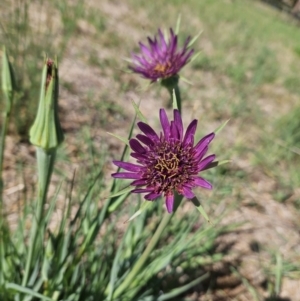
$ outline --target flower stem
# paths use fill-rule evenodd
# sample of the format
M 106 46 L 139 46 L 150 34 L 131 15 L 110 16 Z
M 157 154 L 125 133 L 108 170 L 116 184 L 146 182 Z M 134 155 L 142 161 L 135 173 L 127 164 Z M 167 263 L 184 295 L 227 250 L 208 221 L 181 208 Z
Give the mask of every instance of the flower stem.
M 2 208 L 3 190 L 3 179 L 2 175 L 3 167 L 3 160 L 4 156 L 5 142 L 6 134 L 10 116 L 10 111 L 6 111 L 4 114 L 3 119 L 3 124 L 1 133 L 0 152 L 0 217 L 2 220 Z
M 30 238 L 29 249 L 25 269 L 24 276 L 22 280 L 22 285 L 26 286 L 28 280 L 33 258 L 35 254 L 34 253 L 35 248 L 38 236 L 40 231 L 44 232 L 42 228 L 43 216 L 43 211 L 46 200 L 47 193 L 50 180 L 53 169 L 56 153 L 56 149 L 50 150 L 47 151 L 41 148 L 37 147 L 36 150 L 37 155 L 38 177 L 39 180 L 38 185 L 38 198 L 36 206 L 34 220 L 33 218 Z
M 166 226 L 167 225 L 174 214 L 170 214 L 166 212 L 158 227 L 155 232 L 146 248 L 141 256 L 135 264 L 130 272 L 123 282 L 116 290 L 113 295 L 114 298 L 116 298 L 122 294 L 124 290 L 128 289 L 133 280 L 142 268 L 144 265 L 150 254 L 157 244 L 162 233 Z
M 4 97 L 6 104 L 5 111 L 3 117 L 3 122 L 1 134 L 0 149 L 0 219 L 2 219 L 3 185 L 2 170 L 3 172 L 3 162 L 5 145 L 5 141 L 7 129 L 9 122 L 14 97 L 15 85 L 15 81 L 13 69 L 8 57 L 5 46 L 4 45 L 2 52 L 2 57 L 1 80 L 2 78 L 1 85 Z
M 177 83 L 174 87 L 175 97 L 176 97 L 177 107 L 181 115 L 182 112 L 181 97 L 179 86 Z M 172 102 L 173 104 L 175 100 L 174 99 L 174 95 L 172 92 L 171 96 L 172 100 Z
M 179 76 L 177 75 L 161 80 L 161 85 L 165 87 L 169 91 L 172 107 L 173 105 L 173 109 L 178 109 L 180 113 L 182 108 L 180 91 L 179 86 Z
M 149 256 L 157 244 L 166 226 L 169 222 L 175 213 L 181 202 L 183 198 L 183 196 L 176 193 L 175 192 L 174 208 L 174 212 L 171 214 L 166 212 L 158 227 L 155 232 L 146 248 L 141 256 L 137 261 L 125 279 L 119 286 L 114 293 L 113 296 L 115 298 L 119 297 L 124 291 L 130 287 L 134 281 L 133 281 L 137 275 L 143 267 L 147 260 Z

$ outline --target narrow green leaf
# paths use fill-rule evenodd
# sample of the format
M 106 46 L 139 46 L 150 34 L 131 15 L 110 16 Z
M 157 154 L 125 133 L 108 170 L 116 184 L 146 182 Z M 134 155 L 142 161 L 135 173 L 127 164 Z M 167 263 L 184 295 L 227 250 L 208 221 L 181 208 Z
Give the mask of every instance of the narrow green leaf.
M 218 134 L 226 125 L 229 121 L 231 119 L 229 119 L 226 121 L 217 128 L 214 132 L 216 134 Z
M 130 194 L 131 188 L 130 191 L 127 193 L 125 193 L 120 196 L 108 207 L 108 212 L 111 213 L 117 210 L 117 209 L 125 200 L 128 196 L 129 192 Z
M 179 14 L 176 22 L 175 33 L 177 36 L 179 33 L 181 21 L 181 14 Z
M 130 185 L 128 185 L 128 186 L 121 190 L 108 196 L 107 199 L 114 198 L 114 197 L 122 195 L 126 193 L 131 192 L 131 190 L 134 188 Z
M 161 301 L 168 300 L 172 298 L 174 298 L 192 288 L 203 281 L 204 280 L 205 280 L 209 277 L 209 273 L 207 273 L 203 275 L 187 284 L 175 289 L 168 293 L 161 295 L 157 300 L 157 301 Z
M 174 109 L 178 109 L 177 99 L 176 96 L 175 90 L 174 88 L 172 92 L 173 98 L 172 96 L 173 102 L 172 104 L 173 108 Z
M 63 217 L 61 220 L 58 232 L 61 233 L 63 232 L 66 227 L 67 220 L 69 219 L 71 210 L 72 198 L 72 193 L 74 185 L 76 170 L 76 168 L 73 173 L 73 177 L 70 185 L 70 189 L 67 193 L 65 197 L 64 205 L 63 210 Z
M 40 279 L 37 280 L 33 288 L 32 287 L 32 291 L 37 292 L 38 290 L 39 292 L 41 288 L 44 283 L 43 279 L 42 278 L 41 276 Z M 27 295 L 27 297 L 26 295 L 22 301 L 32 301 L 32 299 L 31 295 Z
M 62 186 L 63 181 L 61 181 L 56 192 L 51 201 L 49 207 L 46 212 L 44 219 L 45 227 L 47 228 L 53 212 L 55 208 L 56 202 L 57 204 L 57 199 Z
M 278 251 L 276 254 L 276 261 L 275 278 L 275 290 L 276 296 L 279 296 L 280 294 L 281 289 L 282 273 L 282 257 L 280 253 Z
M 195 197 L 191 200 L 200 213 L 206 220 L 209 224 L 210 222 L 209 218 L 204 209 L 197 198 L 198 197 Z
M 133 64 L 134 62 L 132 58 L 123 58 L 123 60 L 130 64 Z M 132 72 L 131 70 L 127 71 L 127 69 L 125 72 L 133 73 Z
M 193 62 L 201 53 L 201 51 L 200 51 L 196 53 L 192 56 L 192 57 L 190 61 L 191 62 Z
M 231 160 L 223 160 L 221 161 L 216 161 L 212 162 L 206 166 L 203 170 L 205 170 L 218 166 L 231 162 Z
M 240 279 L 241 279 L 244 285 L 248 290 L 249 292 L 252 296 L 254 301 L 260 301 L 261 299 L 258 294 L 258 293 L 254 287 L 250 284 L 248 280 L 239 273 L 234 267 L 230 267 L 230 268 L 234 275 L 235 275 Z
M 210 223 L 209 217 L 208 216 L 205 211 L 202 205 L 198 206 L 197 208 L 200 213 L 206 220 L 206 221 Z
M 122 142 L 126 144 L 128 146 L 129 146 L 129 142 L 127 138 L 124 138 L 118 135 L 108 132 L 107 131 L 108 134 L 118 139 Z
M 152 202 L 150 201 L 146 201 L 144 202 L 143 202 L 139 210 L 126 221 L 126 223 L 131 221 L 141 214 L 144 210 L 148 208 Z
M 180 80 L 181 80 L 186 83 L 190 85 L 195 85 L 193 83 L 184 77 L 180 75 Z
M 142 122 L 147 123 L 147 119 L 146 118 L 141 112 L 139 109 L 138 105 L 132 100 L 132 104 L 134 108 L 137 115 Z
M 36 297 L 42 300 L 51 301 L 57 301 L 42 295 L 30 289 L 19 285 L 14 283 L 6 283 L 5 287 L 7 288 L 5 289 L 11 289 L 16 291 L 22 293 L 30 295 L 34 297 Z
M 189 42 L 188 47 L 191 47 L 196 41 L 203 32 L 203 30 L 202 30 Z
M 5 47 L 3 47 L 2 56 L 2 89 L 5 96 L 6 102 L 7 102 L 6 111 L 8 113 L 10 112 L 14 96 L 14 92 L 16 88 L 15 78 L 12 66 L 9 60 Z
M 123 245 L 125 240 L 125 236 L 124 235 L 121 243 L 118 248 L 116 255 L 114 258 L 110 276 L 110 280 L 107 288 L 106 291 L 109 291 L 108 297 L 108 301 L 114 300 L 113 299 L 113 295 L 115 284 L 117 280 L 120 267 L 120 258 L 122 254 L 123 250 Z

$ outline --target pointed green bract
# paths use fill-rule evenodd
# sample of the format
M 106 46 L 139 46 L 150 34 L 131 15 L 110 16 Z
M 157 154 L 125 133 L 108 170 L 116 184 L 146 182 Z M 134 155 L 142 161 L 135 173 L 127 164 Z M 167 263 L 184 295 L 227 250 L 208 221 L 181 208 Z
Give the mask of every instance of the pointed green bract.
M 135 110 L 136 114 L 142 122 L 147 123 L 147 119 L 146 118 L 141 112 L 139 109 L 139 106 L 133 101 L 132 100 L 132 104 Z
M 182 76 L 180 76 L 180 79 L 184 82 L 190 85 L 194 85 L 193 82 L 189 81 L 189 80 Z
M 132 191 L 130 190 L 133 190 L 133 187 L 129 185 L 130 186 L 128 186 L 121 190 L 108 196 L 107 199 L 113 198 L 127 193 Z
M 189 42 L 188 47 L 191 47 L 196 41 L 203 32 L 203 30 L 202 30 Z
M 145 201 L 147 202 L 143 202 L 140 208 L 136 213 L 135 211 L 135 214 L 130 217 L 126 222 L 129 222 L 136 218 L 138 216 L 146 209 L 151 205 L 151 202 L 149 201 Z
M 172 95 L 173 95 L 172 99 L 173 98 L 172 106 L 174 110 L 177 109 L 178 109 L 178 103 L 175 91 L 175 90 L 174 88 Z
M 221 165 L 226 164 L 231 162 L 231 160 L 224 160 L 220 161 L 216 161 L 212 162 L 205 167 L 206 168 L 202 170 L 205 170 L 210 169 L 214 167 L 220 166 Z
M 45 61 L 43 70 L 42 75 L 41 88 L 38 112 L 35 120 L 33 125 L 30 130 L 30 142 L 35 145 L 46 150 L 57 148 L 59 144 L 63 141 L 64 137 L 58 117 L 58 70 L 57 63 L 47 58 Z
M 209 218 L 203 207 L 199 201 L 197 197 L 193 197 L 195 198 L 191 199 L 192 202 L 200 213 L 205 219 L 209 224 L 210 222 Z
M 199 51 L 192 56 L 194 57 L 192 57 L 190 62 L 193 62 L 197 57 L 198 59 L 198 57 L 201 53 L 201 51 Z
M 205 219 L 207 222 L 210 222 L 209 218 L 204 209 L 201 204 L 200 206 L 196 206 L 196 207 L 200 213 Z
M 118 135 L 108 132 L 107 131 L 108 134 L 118 139 L 122 142 L 128 146 L 129 146 L 129 142 L 127 138 L 124 138 Z
M 226 126 L 230 119 L 227 120 L 217 128 L 214 132 L 216 134 L 217 134 Z
M 179 14 L 176 22 L 175 33 L 177 36 L 179 33 L 181 21 L 181 14 Z

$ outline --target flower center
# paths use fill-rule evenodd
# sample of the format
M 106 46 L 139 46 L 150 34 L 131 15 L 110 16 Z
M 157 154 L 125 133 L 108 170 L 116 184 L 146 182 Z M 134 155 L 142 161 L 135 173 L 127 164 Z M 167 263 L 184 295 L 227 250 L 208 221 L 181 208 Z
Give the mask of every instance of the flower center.
M 169 70 L 171 66 L 171 64 L 168 60 L 165 64 L 158 63 L 154 68 L 154 71 L 164 75 Z
M 177 175 L 178 173 L 179 164 L 179 160 L 177 156 L 178 155 L 171 152 L 169 153 L 164 153 L 162 157 L 160 158 L 158 158 L 157 163 L 154 167 L 158 174 L 162 176 L 165 180 L 168 177 L 173 177 Z
M 183 147 L 180 141 L 162 141 L 151 153 L 149 157 L 149 161 L 147 165 L 147 170 L 144 176 L 147 180 L 148 184 L 146 185 L 153 187 L 156 192 L 166 194 L 175 190 L 180 190 L 183 184 L 187 183 L 192 175 L 196 174 L 193 162 L 193 156 L 191 151 L 191 147 L 187 146 Z

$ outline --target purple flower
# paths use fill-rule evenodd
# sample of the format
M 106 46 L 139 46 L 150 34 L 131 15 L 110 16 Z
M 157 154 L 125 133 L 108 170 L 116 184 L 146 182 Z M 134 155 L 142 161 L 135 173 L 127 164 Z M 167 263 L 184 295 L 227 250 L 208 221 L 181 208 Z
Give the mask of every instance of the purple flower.
M 139 43 L 141 51 L 141 55 L 134 54 L 132 55 L 133 63 L 134 64 L 128 67 L 133 71 L 140 74 L 144 77 L 152 80 L 153 82 L 159 79 L 163 79 L 171 77 L 177 75 L 180 70 L 187 64 L 194 51 L 193 49 L 189 50 L 188 47 L 191 38 L 189 36 L 186 40 L 182 49 L 179 49 L 177 45 L 177 34 L 176 36 L 171 28 L 170 31 L 170 36 L 168 44 L 161 30 L 159 28 L 158 32 L 159 38 L 155 37 L 153 41 L 149 36 L 148 39 L 149 47 L 146 47 L 143 43 Z
M 169 121 L 164 109 L 160 109 L 160 120 L 162 127 L 162 131 L 159 136 L 148 124 L 142 122 L 138 122 L 138 126 L 143 134 L 138 134 L 136 138 L 130 139 L 129 143 L 132 150 L 131 156 L 137 160 L 137 164 L 119 161 L 112 161 L 115 165 L 127 171 L 112 174 L 113 178 L 131 179 L 135 180 L 130 184 L 137 187 L 131 192 L 138 193 L 147 193 L 144 199 L 152 201 L 158 198 L 162 195 L 165 197 L 166 206 L 169 213 L 173 212 L 174 198 L 175 191 L 191 200 L 195 196 L 191 189 L 198 186 L 208 189 L 212 189 L 212 185 L 206 180 L 197 174 L 207 168 L 215 158 L 215 155 L 205 156 L 207 152 L 209 143 L 213 140 L 215 134 L 211 133 L 201 139 L 198 143 L 194 144 L 194 137 L 197 125 L 197 120 L 191 121 L 184 135 L 182 120 L 178 110 L 174 110 L 174 120 Z

